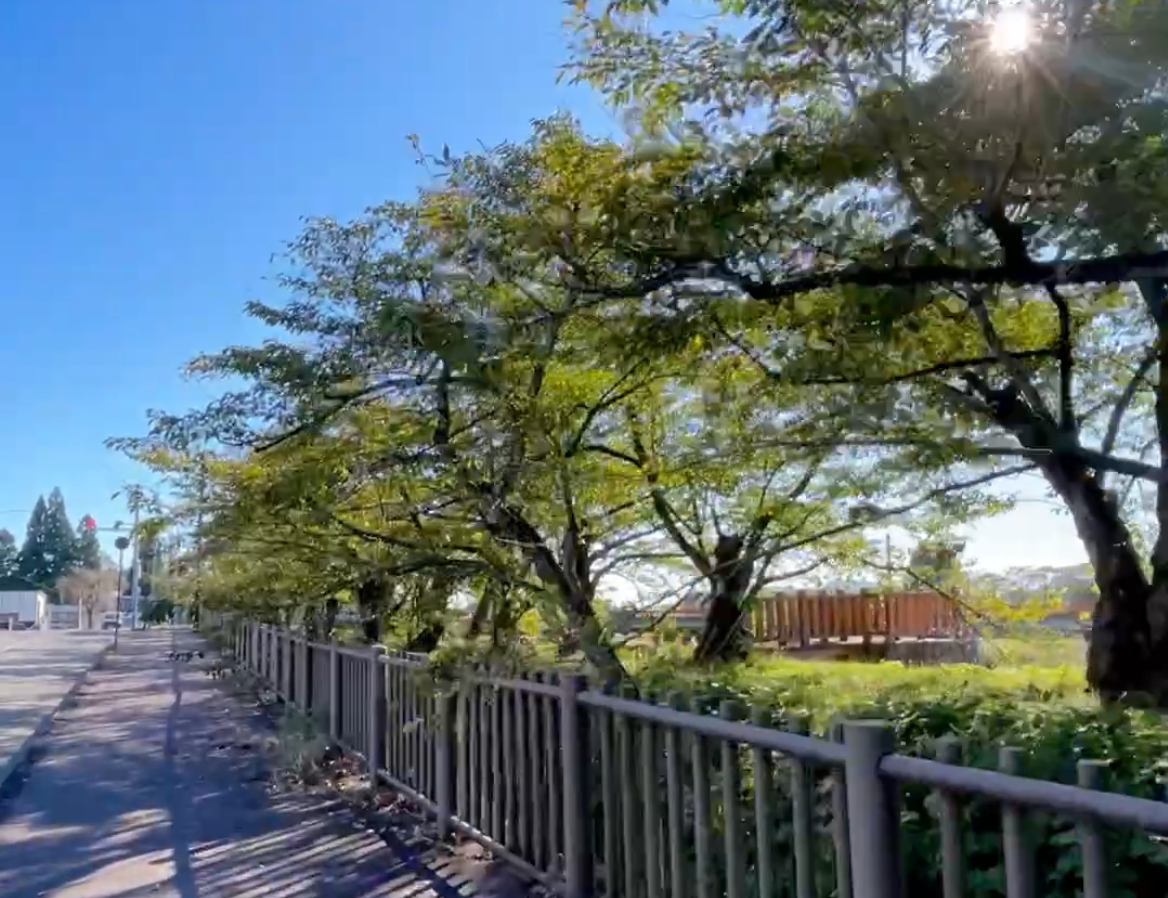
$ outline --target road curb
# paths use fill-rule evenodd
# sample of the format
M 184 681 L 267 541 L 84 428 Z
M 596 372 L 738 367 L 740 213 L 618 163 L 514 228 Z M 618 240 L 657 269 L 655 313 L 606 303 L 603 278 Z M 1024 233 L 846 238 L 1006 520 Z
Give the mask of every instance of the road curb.
M 37 741 L 49 733 L 57 716 L 76 695 L 88 680 L 90 674 L 99 667 L 106 657 L 112 652 L 113 646 L 112 642 L 94 656 L 86 667 L 75 677 L 74 681 L 55 706 L 43 715 L 37 726 L 9 758 L 0 769 L 0 800 L 10 797 L 7 794 L 11 781 L 22 772 Z

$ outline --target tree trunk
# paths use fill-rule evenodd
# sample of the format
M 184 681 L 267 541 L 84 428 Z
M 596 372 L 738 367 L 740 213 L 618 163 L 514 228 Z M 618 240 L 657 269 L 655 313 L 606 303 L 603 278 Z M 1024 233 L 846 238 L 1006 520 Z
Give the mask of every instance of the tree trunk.
M 1087 676 L 1090 686 L 1104 702 L 1128 701 L 1168 708 L 1168 654 L 1163 627 L 1152 627 L 1153 618 L 1164 619 L 1160 609 L 1168 600 L 1164 587 L 1153 589 L 1142 568 L 1130 534 L 1119 513 L 1114 497 L 1101 487 L 1096 477 L 1075 459 L 1059 459 L 1043 469 L 1051 483 L 1066 503 L 1093 567 L 1095 581 L 1100 594 L 1094 610 L 1088 653 Z
M 332 641 L 334 636 L 336 621 L 339 611 L 339 601 L 335 598 L 328 598 L 325 603 L 323 616 L 322 629 L 322 637 L 327 641 Z
M 578 635 L 580 649 L 588 662 L 603 679 L 610 681 L 622 681 L 627 679 L 627 674 L 613 646 L 603 633 L 603 629 L 589 600 L 586 607 L 573 614 L 577 622 L 573 629 Z
M 388 584 L 380 577 L 371 577 L 361 582 L 356 589 L 356 598 L 361 617 L 362 639 L 371 646 L 381 643 L 383 618 L 388 606 L 389 594 Z
M 320 626 L 320 607 L 314 604 L 310 604 L 305 607 L 303 614 L 304 628 L 305 638 L 311 642 L 315 642 L 319 640 Z
M 1024 448 L 1040 451 L 1038 468 L 1068 508 L 1081 541 L 1089 557 L 1100 596 L 1093 613 L 1093 625 L 1088 650 L 1087 676 L 1089 684 L 1104 703 L 1128 701 L 1168 708 L 1168 587 L 1159 576 L 1153 585 L 1145 575 L 1129 531 L 1121 517 L 1116 497 L 1103 487 L 1099 473 L 1061 443 L 1065 437 L 1048 419 L 1024 402 L 1015 386 L 991 390 L 977 375 L 967 374 L 966 379 L 991 409 L 992 419 L 1014 435 Z M 1168 396 L 1157 395 L 1158 427 L 1163 437 L 1168 418 Z
M 589 557 L 587 543 L 578 527 L 572 525 L 563 538 L 564 555 L 563 563 L 558 562 L 539 531 L 516 510 L 485 493 L 482 518 L 489 532 L 503 543 L 520 547 L 539 579 L 558 595 L 567 620 L 568 631 L 578 635 L 580 647 L 586 659 L 603 678 L 621 680 L 627 678 L 616 651 L 605 637 L 593 605 L 593 586 L 589 574 Z
M 436 650 L 444 634 L 445 624 L 440 620 L 426 625 L 408 641 L 405 647 L 406 651 L 427 654 Z
M 709 605 L 702 634 L 694 653 L 693 661 L 704 664 L 745 659 L 749 646 L 749 633 L 746 626 L 746 600 L 753 574 L 754 564 L 752 559 L 742 557 L 747 542 L 741 537 L 734 535 L 721 535 L 715 548 L 715 565 L 711 578 Z
M 497 613 L 496 608 L 501 607 L 505 600 L 505 587 L 490 579 L 483 586 L 479 599 L 476 604 L 467 628 L 467 639 L 474 639 L 481 635 L 485 626 L 488 621 L 493 621 Z
M 1095 578 L 1100 594 L 1092 615 L 1092 628 L 1088 645 L 1087 678 L 1092 689 L 1107 703 L 1123 700 L 1168 707 L 1168 670 L 1163 659 L 1165 646 L 1154 638 L 1149 625 L 1148 608 L 1153 594 L 1129 545 L 1101 546 L 1096 553 Z

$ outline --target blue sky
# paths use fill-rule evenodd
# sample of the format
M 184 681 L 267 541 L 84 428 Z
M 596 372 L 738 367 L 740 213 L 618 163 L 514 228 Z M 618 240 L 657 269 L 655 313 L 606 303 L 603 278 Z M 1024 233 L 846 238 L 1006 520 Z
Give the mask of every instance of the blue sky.
M 240 309 L 249 298 L 271 298 L 272 253 L 297 232 L 301 215 L 349 216 L 388 197 L 408 198 L 421 179 L 404 136 L 417 132 L 427 146 L 458 149 L 524 136 L 530 119 L 569 108 L 594 132 L 614 132 L 617 120 L 589 92 L 555 85 L 556 68 L 564 59 L 563 8 L 557 0 L 433 0 L 427 3 L 380 0 L 101 0 L 63 3 L 3 0 L 0 9 L 0 297 L 4 312 L 0 351 L 4 437 L 0 442 L 0 524 L 20 537 L 37 494 L 60 485 L 74 520 L 88 511 L 104 526 L 126 515 L 112 493 L 143 474 L 101 444 L 107 436 L 141 433 L 146 408 L 181 410 L 208 399 L 211 387 L 182 381 L 179 368 L 191 355 L 259 337 Z M 1036 504 L 978 528 L 970 551 L 988 566 L 1079 561 L 1082 555 L 1067 524 Z

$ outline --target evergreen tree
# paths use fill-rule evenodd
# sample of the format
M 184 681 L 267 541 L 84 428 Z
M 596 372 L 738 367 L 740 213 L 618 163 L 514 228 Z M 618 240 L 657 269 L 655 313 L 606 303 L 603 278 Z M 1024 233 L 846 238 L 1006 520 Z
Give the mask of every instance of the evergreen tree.
M 59 576 L 64 576 L 80 565 L 76 532 L 68 517 L 63 496 L 59 488 L 54 487 L 47 501 L 47 531 L 53 559 L 59 567 Z
M 30 517 L 24 544 L 21 550 L 18 567 L 19 574 L 47 591 L 54 592 L 57 581 L 76 567 L 77 551 L 75 534 L 67 516 L 63 497 L 59 489 L 55 488 L 47 501 L 43 496 L 39 497 Z
M 38 497 L 30 516 L 23 545 L 18 556 L 17 569 L 20 576 L 42 586 L 52 582 L 47 558 L 46 545 L 47 506 L 43 495 Z
M 19 556 L 15 538 L 11 532 L 6 529 L 0 528 L 0 577 L 15 576 L 17 571 Z
M 96 531 L 85 527 L 85 518 L 78 525 L 76 531 L 75 556 L 77 565 L 84 569 L 99 570 L 102 566 L 101 548 Z

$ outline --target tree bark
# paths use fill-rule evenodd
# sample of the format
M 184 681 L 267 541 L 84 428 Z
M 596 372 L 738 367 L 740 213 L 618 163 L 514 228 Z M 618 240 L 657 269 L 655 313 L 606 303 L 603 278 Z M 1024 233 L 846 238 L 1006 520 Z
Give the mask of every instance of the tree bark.
M 322 637 L 327 641 L 332 641 L 335 631 L 336 621 L 340 607 L 338 599 L 331 597 L 326 600 L 324 608 L 322 626 Z
M 369 577 L 361 582 L 356 589 L 356 598 L 361 617 L 362 639 L 369 645 L 379 644 L 382 639 L 383 618 L 388 607 L 390 590 L 388 583 L 381 577 Z
M 1154 609 L 1162 608 L 1168 600 L 1164 587 L 1153 589 L 1141 565 L 1129 531 L 1122 520 L 1113 495 L 1101 487 L 1096 476 L 1076 460 L 1063 457 L 1044 467 L 1048 479 L 1069 507 L 1076 529 L 1092 563 L 1095 581 L 1100 594 L 1094 610 L 1088 652 L 1087 676 L 1089 684 L 1104 702 L 1128 701 L 1168 708 L 1168 647 L 1162 627 L 1153 627 Z
M 746 541 L 743 537 L 735 535 L 721 535 L 715 548 L 715 563 L 710 579 L 709 605 L 702 634 L 692 658 L 697 663 L 726 662 L 746 658 L 749 646 L 749 636 L 746 626 L 745 603 L 753 575 L 754 563 L 750 557 L 743 557 Z
M 436 621 L 426 625 L 405 644 L 405 651 L 427 654 L 436 650 L 444 634 L 445 624 L 441 621 Z
M 1089 684 L 1104 703 L 1126 701 L 1168 708 L 1168 577 L 1159 576 L 1149 583 L 1114 494 L 1104 489 L 1099 471 L 1091 468 L 1076 453 L 1067 451 L 1053 422 L 1023 401 L 1014 385 L 999 389 L 990 389 L 978 375 L 966 374 L 966 380 L 985 401 L 993 419 L 1016 437 L 1023 447 L 1045 453 L 1038 465 L 1047 481 L 1069 509 L 1078 534 L 1090 560 L 1100 595 L 1093 612 L 1093 626 L 1088 648 L 1087 678 Z M 1163 420 L 1157 420 L 1162 435 L 1168 435 L 1168 408 L 1165 404 Z M 1157 412 L 1165 397 L 1158 395 Z
M 321 617 L 321 610 L 315 603 L 306 605 L 303 614 L 305 638 L 311 642 L 319 641 Z

